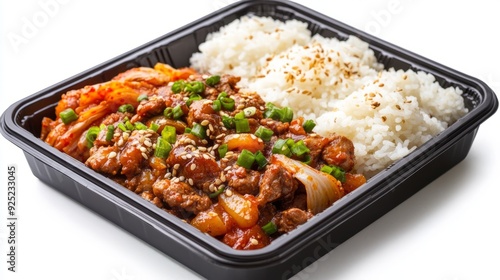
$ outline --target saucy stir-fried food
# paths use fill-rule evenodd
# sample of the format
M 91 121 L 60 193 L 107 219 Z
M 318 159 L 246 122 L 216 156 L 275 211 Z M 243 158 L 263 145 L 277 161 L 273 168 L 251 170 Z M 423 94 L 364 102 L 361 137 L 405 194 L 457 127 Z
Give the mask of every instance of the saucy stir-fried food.
M 56 107 L 56 119 L 44 118 L 40 137 L 47 143 L 81 161 L 94 170 L 108 177 L 173 215 L 183 219 L 201 231 L 218 239 L 235 249 L 257 249 L 267 245 L 275 238 L 296 228 L 314 215 L 321 212 L 345 195 L 366 182 L 365 176 L 354 172 L 355 157 L 353 143 L 345 137 L 336 134 L 326 137 L 313 133 L 314 121 L 294 116 L 292 108 L 266 104 L 257 93 L 240 93 L 237 87 L 238 77 L 227 75 L 202 75 L 189 68 L 176 69 L 160 63 L 153 68 L 135 68 L 120 74 L 110 81 L 66 92 Z

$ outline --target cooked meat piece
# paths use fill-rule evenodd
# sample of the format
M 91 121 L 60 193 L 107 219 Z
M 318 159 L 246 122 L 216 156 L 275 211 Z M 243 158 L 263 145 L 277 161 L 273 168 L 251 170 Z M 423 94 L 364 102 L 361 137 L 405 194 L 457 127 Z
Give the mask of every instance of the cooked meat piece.
M 228 186 L 234 188 L 238 193 L 243 194 L 250 194 L 255 195 L 259 190 L 259 184 L 261 175 L 260 172 L 253 170 L 249 170 L 243 167 L 236 166 L 230 169 L 224 174 L 228 181 Z
M 133 176 L 141 172 L 142 167 L 144 162 L 152 155 L 153 149 L 149 144 L 155 143 L 157 135 L 149 132 L 145 130 L 135 130 L 127 137 L 128 133 L 124 135 L 123 139 L 127 138 L 120 153 L 118 155 L 122 168 L 121 174 L 125 175 L 128 177 Z
M 143 121 L 144 118 L 147 118 L 153 116 L 162 114 L 166 107 L 165 101 L 163 98 L 156 96 L 151 96 L 148 100 L 142 101 L 138 106 L 136 111 L 136 115 L 131 119 L 131 122 L 134 123 L 138 121 Z
M 304 223 L 313 216 L 311 213 L 297 208 L 291 208 L 277 214 L 273 220 L 277 227 L 279 233 L 285 233 L 289 232 L 293 230 L 298 226 Z
M 227 75 L 221 75 L 220 78 L 220 82 L 214 86 L 217 90 L 219 92 L 225 92 L 229 95 L 233 95 L 234 93 L 238 92 L 237 85 L 237 84 L 241 79 L 241 78 L 237 76 Z
M 277 211 L 276 207 L 271 203 L 270 203 L 259 207 L 259 219 L 257 223 L 259 225 L 262 227 L 263 226 L 270 222 L 274 217 L 276 215 Z
M 289 123 L 285 123 L 271 119 L 261 119 L 260 122 L 260 124 L 265 126 L 270 129 L 273 130 L 274 135 L 279 136 L 287 133 L 289 128 Z
M 118 175 L 121 169 L 121 165 L 117 157 L 118 147 L 114 146 L 110 146 L 104 147 L 105 146 L 98 147 L 96 146 L 91 149 L 90 156 L 86 161 L 85 164 L 94 170 L 98 172 L 113 175 Z
M 210 188 L 221 175 L 221 170 L 216 160 L 203 146 L 199 145 L 195 146 L 191 144 L 195 142 L 187 135 L 182 135 L 183 139 L 178 139 L 177 143 L 180 143 L 174 147 L 167 158 L 166 163 L 173 168 L 172 175 L 178 177 L 183 176 L 186 181 L 194 183 L 192 185 L 208 193 L 215 191 Z
M 163 208 L 164 206 L 163 202 L 157 197 L 151 192 L 153 191 L 146 191 L 141 193 L 141 197 L 149 201 L 159 208 Z
M 305 145 L 307 146 L 310 151 L 309 155 L 311 160 L 310 166 L 316 167 L 320 159 L 324 148 L 329 142 L 328 138 L 323 137 L 318 135 L 309 135 L 302 139 Z
M 233 228 L 232 230 L 224 235 L 223 240 L 224 243 L 230 246 L 234 249 L 241 250 L 251 250 L 265 247 L 270 243 L 270 239 L 264 232 L 259 225 L 254 225 L 253 227 L 242 229 L 238 227 Z
M 187 116 L 187 122 L 188 126 L 192 127 L 195 122 L 202 125 L 206 128 L 207 137 L 213 139 L 219 134 L 223 133 L 222 126 L 220 124 L 222 120 L 220 115 L 216 112 L 214 110 L 212 106 L 213 104 L 212 102 L 205 100 L 193 101 L 189 108 L 189 112 Z
M 351 140 L 343 136 L 335 135 L 330 138 L 330 141 L 324 149 L 322 153 L 322 157 L 325 162 L 330 165 L 339 166 L 347 172 L 351 171 L 355 163 L 354 145 Z
M 287 200 L 293 198 L 293 195 L 298 186 L 297 182 L 288 171 L 275 164 L 271 164 L 267 166 L 260 183 L 260 190 L 257 199 L 259 205 L 263 205 L 269 202 L 275 201 L 279 199 L 285 199 Z
M 196 190 L 187 184 L 183 182 L 173 181 L 166 179 L 156 181 L 153 185 L 153 194 L 161 200 L 168 204 L 171 208 L 179 207 L 189 212 L 196 214 L 202 211 L 206 210 L 210 207 L 212 203 L 209 197 L 205 194 Z

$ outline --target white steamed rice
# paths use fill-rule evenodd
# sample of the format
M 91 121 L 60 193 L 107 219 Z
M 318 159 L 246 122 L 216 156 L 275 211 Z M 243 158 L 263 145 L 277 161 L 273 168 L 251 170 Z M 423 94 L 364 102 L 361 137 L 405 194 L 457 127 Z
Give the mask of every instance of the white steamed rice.
M 191 65 L 200 72 L 233 74 L 243 78 L 239 84 L 242 91 L 254 91 L 260 94 L 265 101 L 281 106 L 290 106 L 297 115 L 316 120 L 315 132 L 325 136 L 335 133 L 343 135 L 351 139 L 355 145 L 356 171 L 370 177 L 397 160 L 405 156 L 446 128 L 467 112 L 460 89 L 451 87 L 445 89 L 436 82 L 433 75 L 409 70 L 384 70 L 367 43 L 353 36 L 344 41 L 310 34 L 306 24 L 295 20 L 283 22 L 263 17 L 249 17 L 245 16 L 209 35 L 206 42 L 199 46 L 200 52 L 192 55 Z

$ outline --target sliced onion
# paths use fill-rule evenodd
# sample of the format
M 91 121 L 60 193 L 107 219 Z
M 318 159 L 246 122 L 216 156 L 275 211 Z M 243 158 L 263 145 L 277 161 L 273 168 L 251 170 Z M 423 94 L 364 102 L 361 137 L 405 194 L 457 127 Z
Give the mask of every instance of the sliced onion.
M 344 191 L 340 182 L 332 176 L 323 172 L 317 170 L 301 162 L 279 154 L 274 154 L 271 158 L 271 163 L 279 164 L 284 168 L 291 173 L 293 177 L 300 181 L 305 187 L 307 195 L 307 204 L 308 210 L 315 214 L 320 213 L 330 206 L 344 195 Z

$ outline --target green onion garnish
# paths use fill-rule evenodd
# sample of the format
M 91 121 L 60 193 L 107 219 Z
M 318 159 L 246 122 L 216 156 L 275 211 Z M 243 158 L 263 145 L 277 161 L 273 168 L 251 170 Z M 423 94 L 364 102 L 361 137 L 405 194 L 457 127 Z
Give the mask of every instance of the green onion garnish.
M 249 117 L 253 116 L 256 112 L 256 108 L 254 107 L 248 107 L 244 109 L 243 108 L 244 116 L 248 118 Z
M 59 116 L 64 124 L 68 124 L 78 119 L 78 116 L 73 109 L 69 108 L 61 112 L 60 112 Z
M 337 179 L 339 181 L 343 183 L 345 182 L 345 171 L 341 168 L 337 166 L 333 166 L 325 165 L 321 168 L 321 171 L 331 175 Z
M 118 128 L 124 132 L 128 131 L 127 127 L 122 123 L 119 123 L 118 126 Z
M 193 94 L 198 94 L 202 93 L 205 89 L 205 85 L 202 82 L 198 81 L 194 81 L 185 84 L 184 91 L 189 92 Z
M 171 126 L 165 126 L 162 131 L 161 134 L 162 138 L 166 140 L 168 142 L 172 144 L 174 144 L 176 140 L 176 131 L 175 127 Z
M 131 122 L 127 120 L 125 123 L 125 128 L 126 126 L 127 130 L 132 131 L 136 128 L 135 127 Z
M 283 115 L 281 119 L 279 119 L 283 122 L 291 122 L 293 119 L 293 110 L 289 107 L 286 107 L 282 108 Z
M 159 130 L 159 125 L 157 123 L 153 122 L 151 122 L 149 129 L 153 130 L 153 131 L 157 132 L 158 128 Z
M 220 158 L 224 158 L 228 150 L 228 146 L 227 144 L 223 144 L 218 147 L 218 151 Z
M 237 164 L 247 169 L 251 169 L 252 166 L 255 160 L 255 155 L 251 152 L 245 149 L 243 149 L 239 156 L 237 160 Z
M 308 133 L 312 132 L 312 131 L 316 125 L 316 123 L 312 120 L 307 120 L 303 123 L 303 127 L 306 133 Z
M 271 235 L 275 233 L 278 229 L 276 225 L 276 224 L 271 221 L 270 222 L 263 226 L 262 229 L 267 235 Z
M 206 84 L 210 86 L 213 86 L 220 82 L 220 76 L 216 75 L 214 75 L 206 79 Z
M 173 108 L 169 107 L 167 107 L 164 111 L 163 113 L 165 117 L 169 118 L 170 119 L 174 118 L 173 117 Z
M 123 104 L 125 105 L 121 105 L 118 109 L 118 112 L 124 113 L 129 112 L 131 113 L 134 112 L 135 109 L 134 108 L 131 104 Z
M 189 107 L 192 103 L 193 101 L 197 100 L 201 100 L 202 98 L 201 96 L 197 94 L 193 94 L 193 96 L 192 94 L 186 102 L 186 105 Z
M 235 122 L 234 118 L 227 116 L 222 116 L 222 121 L 225 127 L 229 129 L 233 128 L 235 126 Z
M 304 144 L 303 140 L 300 140 L 291 146 L 291 148 L 292 154 L 298 157 L 302 157 L 304 155 L 309 153 L 310 151 L 308 147 Z
M 219 111 L 221 110 L 222 106 L 221 101 L 219 100 L 214 100 L 213 103 L 212 107 L 214 111 L 218 112 Z
M 86 136 L 86 143 L 88 148 L 92 148 L 93 146 L 93 144 L 98 135 L 100 131 L 100 128 L 96 126 L 93 126 L 87 131 Z
M 201 139 L 204 139 L 206 136 L 206 131 L 204 127 L 201 124 L 195 123 L 192 128 L 190 133 Z
M 225 187 L 220 186 L 218 190 L 214 192 L 209 194 L 208 196 L 211 198 L 214 198 L 221 194 L 225 191 Z
M 256 130 L 255 135 L 260 138 L 264 141 L 266 141 L 266 142 L 270 140 L 273 134 L 273 132 L 272 130 L 267 128 L 263 126 L 261 126 Z
M 158 137 L 157 140 L 154 156 L 161 158 L 167 158 L 172 148 L 171 144 L 168 141 L 161 137 Z
M 142 94 L 138 96 L 137 101 L 140 102 L 144 100 L 148 100 L 148 95 L 146 94 Z
M 274 144 L 272 151 L 273 154 L 282 154 L 288 157 L 290 157 L 291 156 L 291 152 L 289 147 L 287 144 L 287 139 L 278 139 Z
M 172 117 L 177 120 L 181 118 L 184 114 L 183 110 L 182 110 L 180 105 L 177 105 L 177 106 L 173 108 L 172 113 Z
M 114 135 L 114 131 L 115 129 L 113 125 L 109 125 L 107 126 L 106 141 L 111 141 Z
M 186 83 L 184 80 L 179 80 L 175 82 L 174 82 L 171 87 L 172 92 L 176 93 L 180 93 L 184 88 Z
M 243 133 L 250 132 L 250 128 L 248 119 L 234 119 L 235 126 L 237 134 L 238 133 Z
M 261 151 L 257 151 L 255 154 L 255 162 L 256 162 L 258 166 L 258 170 L 262 170 L 268 163 L 267 159 Z
M 134 125 L 135 129 L 140 130 L 147 130 L 148 128 L 147 126 L 140 122 L 135 122 Z

